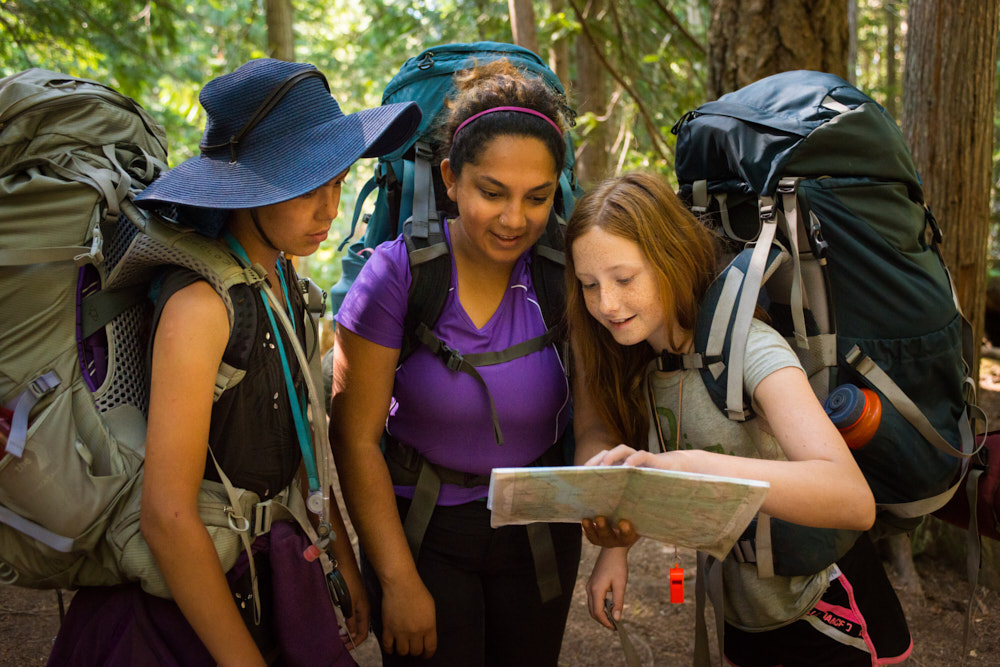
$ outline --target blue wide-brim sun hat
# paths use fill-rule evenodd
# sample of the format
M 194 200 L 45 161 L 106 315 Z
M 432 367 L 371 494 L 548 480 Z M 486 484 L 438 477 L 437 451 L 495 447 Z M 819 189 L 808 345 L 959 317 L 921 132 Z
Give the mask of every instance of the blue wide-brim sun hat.
M 207 82 L 198 97 L 208 116 L 199 155 L 165 172 L 136 197 L 137 205 L 152 209 L 172 206 L 177 212 L 178 220 L 209 236 L 217 236 L 230 210 L 265 206 L 301 196 L 329 182 L 361 157 L 378 157 L 396 150 L 416 131 L 422 115 L 414 102 L 384 105 L 345 116 L 330 92 L 325 77 L 311 64 L 259 58 L 246 63 L 233 72 Z

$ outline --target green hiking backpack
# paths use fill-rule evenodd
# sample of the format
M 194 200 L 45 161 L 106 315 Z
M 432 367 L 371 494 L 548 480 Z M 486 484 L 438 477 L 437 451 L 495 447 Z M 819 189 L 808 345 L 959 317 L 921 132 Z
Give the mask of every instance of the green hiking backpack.
M 821 402 L 839 385 L 849 383 L 875 391 L 882 403 L 881 425 L 871 442 L 852 451 L 874 494 L 882 530 L 907 530 L 950 499 L 974 449 L 970 415 L 979 411 L 969 403 L 971 336 L 939 252 L 941 232 L 923 200 L 920 181 L 898 126 L 880 105 L 836 75 L 796 70 L 770 76 L 689 112 L 672 129 L 677 136 L 676 167 L 682 198 L 726 240 L 735 258 L 707 291 L 695 330 L 695 355 L 683 362 L 698 369 L 716 405 L 731 419 L 741 421 L 754 417 L 742 383 L 744 346 L 755 306 L 762 305 L 799 357 Z M 733 548 L 736 560 L 756 563 L 761 576 L 810 574 L 821 570 L 845 553 L 856 540 L 856 532 L 803 527 L 762 516 Z M 769 539 L 756 539 L 769 527 Z
M 216 397 L 242 379 L 248 345 L 235 331 L 255 330 L 241 325 L 230 296 L 233 290 L 263 289 L 263 270 L 241 265 L 223 245 L 134 206 L 133 198 L 167 166 L 164 129 L 134 101 L 99 83 L 34 68 L 0 80 L 0 340 L 0 401 L 9 417 L 0 464 L 0 583 L 42 588 L 112 585 L 137 579 L 148 592 L 167 598 L 170 594 L 138 529 L 148 392 L 147 343 L 152 312 L 147 293 L 156 272 L 167 265 L 193 269 L 212 285 L 226 304 L 232 333 L 217 380 Z M 291 487 L 266 503 L 249 491 L 234 488 L 219 470 L 223 483 L 204 481 L 198 506 L 225 569 L 278 517 L 304 517 L 302 497 Z M 314 429 L 317 450 L 324 448 L 326 428 Z M 321 456 L 323 480 L 329 481 L 329 460 Z M 309 378 L 305 354 L 299 348 L 300 363 Z M 313 414 L 323 410 L 314 391 Z

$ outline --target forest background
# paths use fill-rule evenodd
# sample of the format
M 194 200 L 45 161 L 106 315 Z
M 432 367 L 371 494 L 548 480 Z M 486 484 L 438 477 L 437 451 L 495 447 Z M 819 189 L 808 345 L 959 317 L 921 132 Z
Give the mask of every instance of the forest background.
M 490 40 L 525 44 L 546 58 L 564 83 L 578 113 L 574 135 L 579 148 L 579 178 L 585 186 L 605 175 L 636 168 L 658 169 L 673 179 L 673 138 L 669 130 L 684 113 L 721 94 L 782 69 L 821 69 L 842 75 L 882 104 L 905 127 L 904 89 L 910 16 L 924 5 L 941 28 L 941 9 L 979 30 L 993 54 L 980 63 L 996 73 L 996 2 L 939 2 L 931 0 L 513 0 L 187 0 L 0 0 L 0 77 L 31 67 L 43 67 L 104 82 L 139 101 L 168 129 L 171 167 L 196 154 L 205 116 L 196 98 L 203 84 L 253 58 L 270 56 L 313 63 L 326 74 L 346 114 L 381 102 L 382 89 L 404 61 L 428 47 L 446 42 Z M 346 186 L 342 213 L 321 251 L 307 261 L 304 270 L 326 288 L 340 277 L 338 245 L 348 235 L 353 194 L 370 175 L 374 164 L 358 164 Z M 988 156 L 982 176 L 991 197 L 997 186 L 995 80 L 988 89 L 988 120 Z M 958 32 L 929 45 L 939 59 L 938 74 L 948 66 L 948 52 L 967 42 Z M 934 101 L 943 113 L 949 104 L 969 105 L 967 99 Z M 994 212 L 992 221 L 976 220 L 980 230 L 993 229 L 1000 217 Z M 994 232 L 988 257 L 999 256 Z M 913 91 L 914 109 L 926 92 Z M 939 215 L 947 233 L 950 220 Z
M 205 117 L 196 97 L 205 82 L 253 58 L 269 56 L 312 63 L 325 73 L 345 113 L 380 104 L 383 89 L 405 60 L 436 44 L 487 40 L 521 43 L 544 57 L 566 86 L 570 103 L 578 112 L 573 135 L 578 147 L 578 178 L 585 188 L 602 177 L 637 168 L 660 171 L 674 181 L 672 126 L 682 115 L 706 101 L 775 72 L 800 68 L 830 71 L 850 81 L 883 105 L 899 122 L 925 183 L 925 197 L 945 231 L 944 254 L 955 278 L 962 306 L 982 340 L 985 331 L 995 344 L 1000 336 L 990 331 L 1000 304 L 987 306 L 989 278 L 999 275 L 1000 110 L 997 101 L 999 0 L 399 0 L 0 0 L 0 78 L 34 66 L 101 81 L 136 99 L 167 128 L 171 167 L 196 154 Z M 327 289 L 340 278 L 340 243 L 349 236 L 356 192 L 371 175 L 375 162 L 357 164 L 345 186 L 340 215 L 319 253 L 299 260 L 301 270 Z M 913 551 L 941 553 L 964 565 L 962 535 L 939 522 L 930 522 L 914 539 Z M 1000 588 L 1000 545 L 986 540 L 984 583 Z

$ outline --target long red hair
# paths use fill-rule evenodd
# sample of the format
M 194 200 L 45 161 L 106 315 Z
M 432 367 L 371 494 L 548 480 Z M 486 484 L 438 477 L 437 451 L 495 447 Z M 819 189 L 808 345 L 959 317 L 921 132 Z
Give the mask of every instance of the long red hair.
M 578 238 L 594 227 L 637 244 L 654 271 L 663 310 L 668 322 L 672 312 L 679 329 L 672 334 L 678 346 L 694 331 L 700 302 L 717 271 L 717 238 L 685 207 L 661 175 L 635 172 L 604 181 L 578 202 L 567 225 L 566 246 L 567 311 L 573 348 L 585 377 L 578 386 L 586 386 L 598 413 L 620 441 L 638 448 L 645 448 L 649 424 L 644 392 L 644 369 L 657 353 L 645 342 L 630 346 L 619 345 L 604 326 L 597 322 L 587 310 L 573 259 L 573 245 Z

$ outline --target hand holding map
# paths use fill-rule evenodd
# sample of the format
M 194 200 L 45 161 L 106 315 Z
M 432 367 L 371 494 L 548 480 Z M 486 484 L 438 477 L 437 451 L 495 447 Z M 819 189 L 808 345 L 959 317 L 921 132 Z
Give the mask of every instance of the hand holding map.
M 487 506 L 492 510 L 491 526 L 543 522 L 579 522 L 583 519 L 604 516 L 613 522 L 628 518 L 639 534 L 671 545 L 704 551 L 720 559 L 724 558 L 757 512 L 769 488 L 768 482 L 630 466 L 573 466 L 557 467 L 497 468 L 492 473 Z

